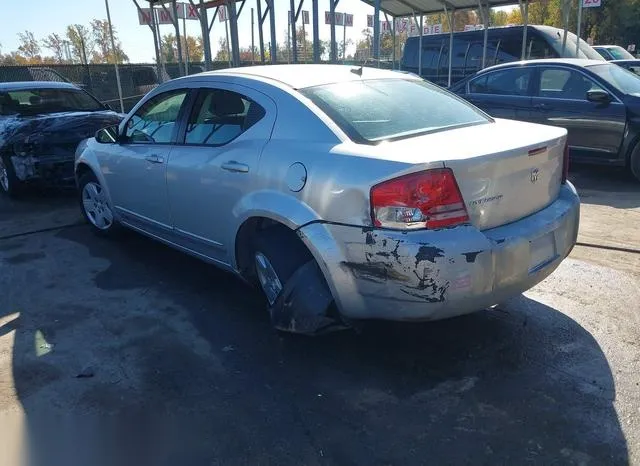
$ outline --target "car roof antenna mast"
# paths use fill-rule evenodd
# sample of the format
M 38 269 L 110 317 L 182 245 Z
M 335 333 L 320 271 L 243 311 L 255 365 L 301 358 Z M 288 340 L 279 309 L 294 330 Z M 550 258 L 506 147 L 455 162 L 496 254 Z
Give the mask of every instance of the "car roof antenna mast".
M 362 65 L 358 68 L 352 68 L 350 71 L 355 74 L 356 74 L 361 77 L 362 75 L 363 69 L 363 65 Z

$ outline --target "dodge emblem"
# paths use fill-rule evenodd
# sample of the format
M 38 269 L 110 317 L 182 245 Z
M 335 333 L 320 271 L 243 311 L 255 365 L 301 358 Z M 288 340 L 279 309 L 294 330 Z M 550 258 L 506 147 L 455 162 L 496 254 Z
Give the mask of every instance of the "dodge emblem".
M 533 170 L 532 168 L 530 175 L 530 179 L 531 183 L 535 183 L 538 181 L 539 175 L 539 169 L 535 168 Z

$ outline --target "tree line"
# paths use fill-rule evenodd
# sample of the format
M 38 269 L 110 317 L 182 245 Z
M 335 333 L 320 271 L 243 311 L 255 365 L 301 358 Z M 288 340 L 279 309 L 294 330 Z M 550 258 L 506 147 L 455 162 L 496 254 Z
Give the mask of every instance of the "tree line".
M 109 32 L 109 23 L 105 20 L 93 19 L 88 26 L 80 24 L 67 25 L 64 34 L 52 33 L 41 39 L 37 39 L 32 31 L 26 30 L 17 34 L 18 38 L 18 49 L 5 54 L 0 53 L 0 65 L 56 64 L 116 63 L 125 63 L 130 60 L 123 49 L 120 41 L 117 37 L 117 31 L 113 27 L 115 50 L 112 49 Z

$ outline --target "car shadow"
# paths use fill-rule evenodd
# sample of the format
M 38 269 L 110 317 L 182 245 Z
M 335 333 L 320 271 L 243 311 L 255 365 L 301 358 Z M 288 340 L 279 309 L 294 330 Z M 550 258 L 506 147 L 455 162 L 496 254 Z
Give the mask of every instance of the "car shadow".
M 76 309 L 24 309 L 15 330 L 13 369 L 15 390 L 25 412 L 31 452 L 46 459 L 47 464 L 57 464 L 50 452 L 65 449 L 74 464 L 131 464 L 137 458 L 148 464 L 266 464 L 527 464 L 628 464 L 627 445 L 614 406 L 615 388 L 610 366 L 599 344 L 585 328 L 558 310 L 522 295 L 499 308 L 439 322 L 416 324 L 366 322 L 360 332 L 347 331 L 314 338 L 281 335 L 271 330 L 261 298 L 237 279 L 195 259 L 134 234 L 127 234 L 118 242 L 92 237 L 84 227 L 57 232 L 56 237 L 86 247 L 92 259 L 108 264 L 95 271 L 88 295 L 101 297 L 102 309 L 92 309 L 78 301 Z M 89 389 L 73 388 L 69 394 L 54 391 L 52 382 L 60 378 L 64 367 L 33 357 L 34 344 L 42 350 L 71 319 L 87 346 L 76 351 L 97 351 L 106 344 L 105 358 L 114 358 L 127 374 L 126 380 L 104 381 L 97 366 L 85 374 Z M 93 437 L 80 427 L 90 417 L 109 413 L 112 421 Z M 97 320 L 113 339 L 107 343 L 82 328 L 82 321 Z M 67 432 L 46 415 L 48 409 L 65 411 Z M 116 293 L 128 293 L 125 301 L 116 299 Z
M 640 182 L 633 177 L 628 168 L 620 167 L 602 166 L 572 163 L 570 168 L 569 179 L 575 186 L 580 196 L 582 203 L 609 206 L 624 209 L 630 209 L 640 207 Z

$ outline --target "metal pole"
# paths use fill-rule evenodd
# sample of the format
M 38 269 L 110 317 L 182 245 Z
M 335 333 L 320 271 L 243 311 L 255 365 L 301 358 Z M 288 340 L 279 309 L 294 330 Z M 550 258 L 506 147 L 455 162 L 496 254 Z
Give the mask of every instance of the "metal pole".
M 186 9 L 187 7 L 186 3 L 182 3 L 183 13 L 183 23 L 185 54 L 185 75 L 189 75 L 189 54 L 188 39 L 186 27 L 186 17 L 187 13 Z
M 200 0 L 199 5 L 199 15 L 201 26 L 202 39 L 205 64 L 206 71 L 211 70 L 212 66 L 211 59 L 211 53 L 209 32 L 206 7 L 205 9 L 204 5 L 203 0 Z M 189 0 L 191 4 L 195 7 L 193 0 Z
M 159 80 L 159 84 L 164 83 L 164 70 L 162 56 L 161 44 L 160 39 L 159 30 L 156 19 L 156 11 L 152 6 L 151 12 L 152 28 L 154 37 L 154 41 L 156 45 L 157 61 Z
M 319 29 L 318 6 L 318 0 L 312 0 L 313 29 L 313 59 L 314 63 L 320 63 L 319 36 Z
M 577 30 L 576 51 L 576 58 L 579 58 L 579 53 L 581 30 L 582 16 L 582 12 L 583 4 L 582 0 L 578 0 L 578 7 Z
M 255 52 L 254 33 L 255 24 L 254 15 L 254 8 L 251 8 L 251 46 L 252 66 L 255 62 Z
M 121 113 L 124 113 L 124 108 L 120 75 L 118 65 L 118 57 L 114 39 L 112 24 L 110 14 L 109 4 L 108 0 L 105 0 L 105 4 L 109 29 L 110 39 L 112 52 L 114 59 L 114 63 L 118 93 Z
M 449 44 L 449 52 L 448 75 L 448 87 L 451 87 L 452 81 L 452 68 L 453 46 L 454 18 L 455 10 L 454 8 L 449 12 L 447 11 L 446 4 L 444 8 L 447 16 L 450 31 Z
M 291 50 L 290 46 L 291 38 L 291 12 L 288 12 L 288 16 L 287 37 L 287 63 L 290 63 L 291 57 Z
M 562 5 L 561 14 L 562 12 L 562 18 L 564 30 L 562 45 L 562 57 L 566 56 L 565 55 L 567 38 L 568 36 L 568 31 L 569 9 L 570 6 L 569 1 L 571 0 L 563 0 Z
M 232 67 L 232 61 L 230 48 L 229 39 L 228 21 L 229 21 L 228 15 L 225 15 L 225 22 L 224 20 L 225 25 L 226 43 L 227 52 L 227 56 L 229 67 Z M 227 8 L 225 7 L 223 6 L 223 8 Z
M 419 71 L 418 75 L 422 77 L 422 59 L 423 37 L 423 17 L 421 14 L 419 24 L 416 20 L 416 24 L 419 28 L 419 52 L 418 61 L 419 67 L 418 71 Z M 414 22 L 415 20 L 415 15 L 414 17 Z
M 291 33 L 291 45 L 293 49 L 293 62 L 296 63 L 298 62 L 297 45 L 296 16 L 295 11 L 296 11 L 295 4 L 295 0 L 290 0 L 291 12 L 290 11 Z
M 483 46 L 482 65 L 482 69 L 484 69 L 486 64 L 486 56 L 488 41 L 488 8 L 482 5 L 482 0 L 479 0 L 479 5 L 483 22 L 484 31 L 483 38 Z
M 303 62 L 306 63 L 308 62 L 307 46 L 306 39 L 306 35 L 304 17 L 304 13 L 303 16 L 302 26 L 303 40 L 303 45 L 304 57 Z
M 277 50 L 276 33 L 275 10 L 275 0 L 266 0 L 269 5 L 270 22 L 271 50 L 271 60 L 273 64 L 277 64 Z
M 396 18 L 392 16 L 392 35 L 393 33 L 392 42 L 392 48 L 393 46 L 392 55 L 392 69 L 396 70 L 395 69 L 396 53 Z
M 229 26 L 230 32 L 230 42 L 232 62 L 234 66 L 240 66 L 240 54 L 239 43 L 238 26 L 237 22 L 238 16 L 241 12 L 244 3 L 241 4 L 240 11 L 236 10 L 236 2 L 232 0 L 229 4 L 227 8 L 229 13 L 230 13 L 227 17 L 227 22 Z
M 261 62 L 263 65 L 265 62 L 265 58 L 264 41 L 262 25 L 263 25 L 264 19 L 262 15 L 262 5 L 261 7 L 262 0 L 257 0 L 256 5 L 257 9 L 258 21 L 258 30 L 259 42 Z M 268 6 L 267 4 L 267 8 L 269 8 Z
M 160 64 L 160 57 L 157 39 L 156 35 L 155 20 L 155 10 L 151 8 L 151 24 L 148 25 L 152 32 L 154 41 L 154 49 L 156 57 L 156 63 L 159 70 Z M 139 12 L 143 12 L 138 3 L 137 0 L 133 0 Z M 162 82 L 162 77 L 160 77 L 160 82 Z
M 172 0 L 171 4 L 172 8 L 173 16 L 173 21 L 175 29 L 178 59 L 179 71 L 180 75 L 187 75 L 184 71 L 184 67 L 183 60 L 181 39 L 179 27 L 178 11 L 177 8 L 176 0 Z
M 522 45 L 521 60 L 526 60 L 527 40 L 528 15 L 529 0 L 524 0 L 519 0 L 520 7 L 523 20 L 523 32 Z
M 343 63 L 345 62 L 346 58 L 346 13 L 343 13 L 343 46 L 342 57 Z
M 373 44 L 373 55 L 375 61 L 376 59 L 379 63 L 379 57 L 380 35 L 380 28 L 379 17 L 381 6 L 381 0 L 375 0 L 374 11 L 374 23 L 373 27 L 374 31 Z
M 330 47 L 330 59 L 333 64 L 337 61 L 337 48 L 336 44 L 335 23 L 335 8 L 338 1 L 330 0 L 330 38 L 331 42 Z

